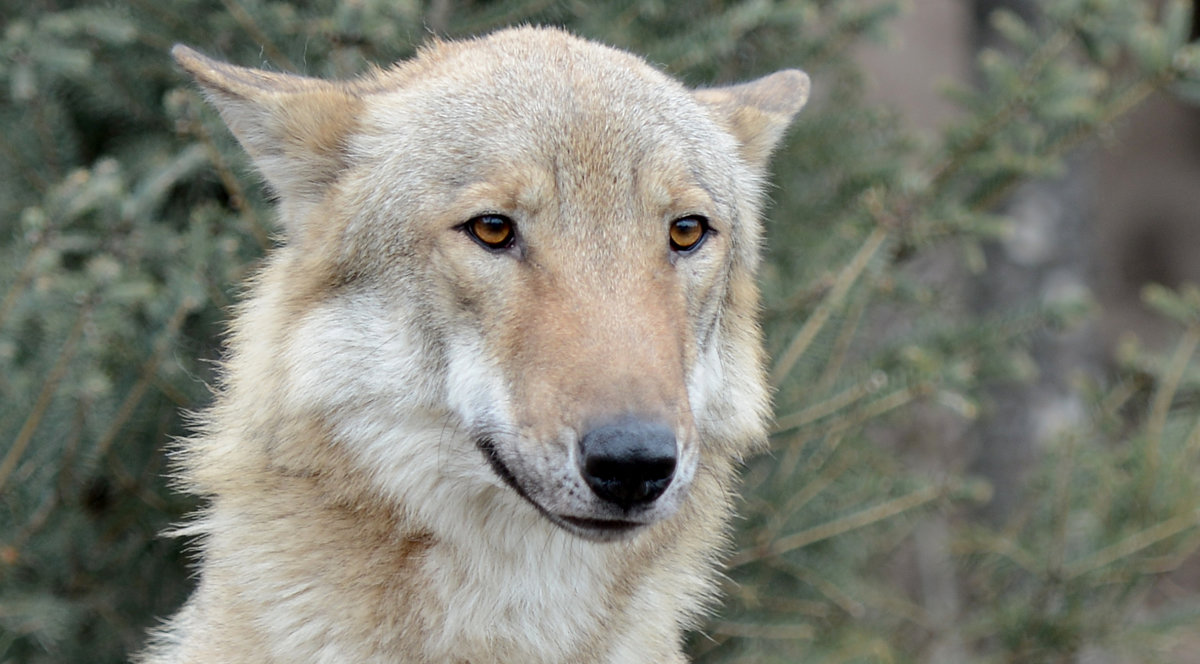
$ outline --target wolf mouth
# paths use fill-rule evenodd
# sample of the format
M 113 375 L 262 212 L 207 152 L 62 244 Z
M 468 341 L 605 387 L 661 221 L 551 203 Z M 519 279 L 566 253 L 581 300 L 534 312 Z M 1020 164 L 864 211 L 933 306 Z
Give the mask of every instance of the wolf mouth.
M 596 534 L 595 538 L 602 538 L 615 537 L 634 530 L 647 524 L 625 520 L 611 520 L 565 516 L 557 516 L 556 519 L 570 525 L 575 532 L 581 531 L 588 531 Z
M 515 475 L 501 459 L 497 449 L 495 440 L 489 437 L 476 438 L 476 445 L 483 454 L 494 473 L 523 499 L 534 507 L 552 523 L 577 536 L 599 542 L 617 540 L 648 524 L 632 520 L 591 518 L 556 514 L 548 510 L 537 501 L 530 497 Z

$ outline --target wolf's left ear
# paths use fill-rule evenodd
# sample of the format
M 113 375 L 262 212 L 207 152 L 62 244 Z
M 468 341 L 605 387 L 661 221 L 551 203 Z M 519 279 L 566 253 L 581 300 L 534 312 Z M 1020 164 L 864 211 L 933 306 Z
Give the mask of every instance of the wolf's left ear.
M 183 45 L 176 45 L 172 50 L 173 57 L 201 85 L 210 101 L 216 106 L 225 122 L 279 197 L 285 225 L 297 223 L 310 206 L 318 202 L 346 164 L 345 140 L 355 126 L 361 101 L 342 84 L 300 76 L 239 67 L 211 59 Z
M 726 87 L 696 90 L 693 94 L 699 102 L 710 109 L 716 118 L 740 143 L 742 157 L 753 166 L 763 168 L 793 117 L 807 103 L 810 87 L 809 77 L 800 70 L 783 70 L 747 83 Z

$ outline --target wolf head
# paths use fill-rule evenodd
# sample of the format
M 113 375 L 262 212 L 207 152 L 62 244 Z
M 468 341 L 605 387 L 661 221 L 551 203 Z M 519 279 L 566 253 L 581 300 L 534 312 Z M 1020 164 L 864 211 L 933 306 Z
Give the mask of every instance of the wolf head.
M 808 79 L 798 71 L 783 71 L 741 86 L 691 91 L 634 56 L 549 29 L 521 28 L 472 41 L 432 44 L 412 60 L 347 83 L 232 67 L 177 46 L 175 59 L 197 79 L 278 197 L 286 244 L 275 252 L 235 324 L 231 368 L 217 409 L 239 410 L 234 438 L 258 438 L 275 464 L 304 469 L 334 449 L 415 518 L 451 531 L 463 504 L 475 514 L 519 511 L 595 541 L 621 538 L 668 519 L 688 500 L 689 488 L 709 466 L 725 466 L 763 439 L 768 406 L 757 323 L 755 274 L 761 231 L 759 208 L 766 159 L 807 96 Z

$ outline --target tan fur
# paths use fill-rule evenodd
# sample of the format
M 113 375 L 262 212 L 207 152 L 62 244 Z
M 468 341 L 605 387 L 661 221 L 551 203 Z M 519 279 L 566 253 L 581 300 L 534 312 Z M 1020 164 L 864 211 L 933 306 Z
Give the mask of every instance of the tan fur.
M 140 657 L 142 662 L 605 662 L 682 662 L 681 635 L 710 601 L 716 558 L 728 519 L 737 461 L 764 441 L 767 400 L 756 314 L 760 187 L 769 153 L 807 96 L 807 77 L 793 70 L 729 88 L 690 92 L 634 56 L 548 29 L 522 28 L 471 41 L 434 43 L 412 60 L 352 82 L 330 82 L 234 67 L 177 46 L 174 57 L 196 78 L 277 194 L 287 243 L 272 254 L 234 320 L 221 387 L 197 434 L 179 447 L 181 482 L 210 503 L 180 534 L 197 536 L 201 563 L 197 592 Z M 661 498 L 626 509 L 596 497 L 579 477 L 579 441 L 590 428 L 628 416 L 661 423 L 674 433 L 679 464 Z M 463 222 L 489 213 L 513 219 L 518 241 L 504 252 L 487 250 L 463 232 Z M 675 253 L 667 241 L 672 221 L 697 214 L 707 218 L 713 232 L 694 253 Z

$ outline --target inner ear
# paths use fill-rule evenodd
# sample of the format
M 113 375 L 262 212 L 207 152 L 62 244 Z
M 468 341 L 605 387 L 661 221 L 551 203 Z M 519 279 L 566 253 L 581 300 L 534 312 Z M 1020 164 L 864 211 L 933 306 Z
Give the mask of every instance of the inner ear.
M 697 90 L 693 93 L 696 100 L 709 109 L 715 117 L 740 143 L 742 157 L 752 166 L 763 168 L 794 116 L 807 103 L 810 87 L 809 77 L 800 70 L 783 70 L 750 82 L 726 87 Z

